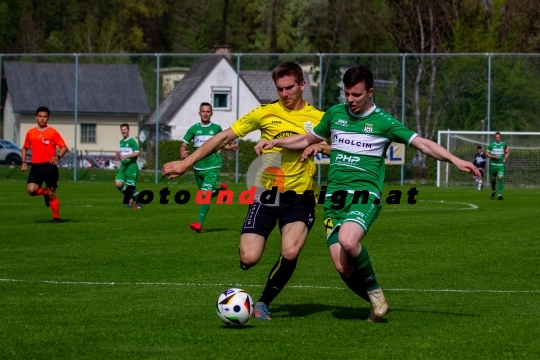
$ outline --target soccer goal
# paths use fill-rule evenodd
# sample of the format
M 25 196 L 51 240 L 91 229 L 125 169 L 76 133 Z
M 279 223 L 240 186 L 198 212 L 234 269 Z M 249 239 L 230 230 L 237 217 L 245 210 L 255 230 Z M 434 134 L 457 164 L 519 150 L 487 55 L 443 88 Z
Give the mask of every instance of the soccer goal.
M 502 141 L 507 143 L 510 153 L 506 166 L 504 183 L 506 187 L 517 187 L 536 188 L 540 187 L 540 132 L 501 132 Z M 476 131 L 460 131 L 446 130 L 438 132 L 438 143 L 455 155 L 461 158 L 472 162 L 476 153 L 478 145 L 482 146 L 485 153 L 489 144 L 494 141 L 495 131 L 488 132 Z M 473 186 L 474 182 L 471 174 L 461 172 L 454 165 L 437 161 L 437 186 Z M 489 158 L 484 173 L 484 180 L 488 180 L 489 168 Z

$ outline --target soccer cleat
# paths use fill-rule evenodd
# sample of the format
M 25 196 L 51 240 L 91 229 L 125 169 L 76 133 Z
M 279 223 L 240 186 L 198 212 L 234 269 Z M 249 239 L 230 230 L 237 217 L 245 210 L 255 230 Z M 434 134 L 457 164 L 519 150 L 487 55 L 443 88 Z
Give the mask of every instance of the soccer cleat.
M 133 209 L 137 210 L 142 209 L 142 205 L 141 205 L 137 203 L 133 206 L 132 205 Z
M 61 223 L 61 219 L 59 218 L 55 218 L 57 217 L 53 218 L 52 222 L 55 224 L 57 224 Z
M 255 319 L 260 320 L 266 321 L 271 320 L 271 316 L 270 318 L 271 313 L 268 309 L 267 305 L 261 302 L 257 302 L 255 306 L 254 313 L 254 315 Z
M 378 288 L 370 292 L 368 292 L 368 296 L 371 303 L 371 312 L 367 320 L 371 322 L 379 322 L 383 316 L 387 313 L 388 309 L 388 304 L 386 299 L 381 288 Z
M 493 200 L 495 196 L 496 192 L 494 191 L 492 191 L 491 198 L 491 200 Z
M 227 190 L 227 185 L 226 183 L 222 183 L 220 187 L 220 190 Z
M 502 195 L 498 195 L 498 200 L 503 200 L 503 196 Z
M 129 203 L 127 205 L 128 208 L 131 208 L 133 204 L 133 198 L 130 198 Z
M 202 225 L 198 222 L 194 222 L 189 225 L 191 229 L 197 232 L 197 233 L 201 233 L 202 231 Z
M 49 199 L 47 195 L 44 195 L 44 199 L 45 205 L 46 207 L 50 207 L 50 204 Z

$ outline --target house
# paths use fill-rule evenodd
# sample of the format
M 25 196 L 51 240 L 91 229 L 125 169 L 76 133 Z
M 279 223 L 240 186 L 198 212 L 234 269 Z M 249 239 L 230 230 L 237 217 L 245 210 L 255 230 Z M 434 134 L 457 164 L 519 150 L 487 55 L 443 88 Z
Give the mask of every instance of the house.
M 26 132 L 36 125 L 35 112 L 39 106 L 46 106 L 51 110 L 50 125 L 61 133 L 70 150 L 74 148 L 76 138 L 77 151 L 89 154 L 97 154 L 112 153 L 118 150 L 118 144 L 121 137 L 119 125 L 127 122 L 130 126 L 130 133 L 135 139 L 139 131 L 139 123 L 144 115 L 148 115 L 150 111 L 138 67 L 133 65 L 78 64 L 78 98 L 75 103 L 75 65 L 71 63 L 48 63 L 4 62 L 3 66 L 7 83 L 7 94 L 4 110 L 4 139 L 10 140 L 19 145 L 23 145 Z M 75 108 L 77 108 L 77 127 L 75 130 Z
M 173 139 L 178 140 L 182 139 L 189 127 L 200 120 L 198 113 L 201 102 L 210 102 L 213 106 L 213 114 L 212 121 L 220 125 L 224 129 L 230 127 L 237 118 L 242 116 L 261 104 L 266 104 L 279 98 L 271 75 L 273 71 L 263 70 L 241 70 L 238 80 L 236 69 L 230 62 L 227 55 L 206 55 L 196 61 L 159 106 L 158 112 L 154 112 L 143 125 L 153 134 L 149 138 L 155 138 L 156 119 L 159 119 L 159 130 L 163 138 Z M 305 74 L 306 86 L 303 99 L 312 104 L 313 100 L 309 77 Z M 261 132 L 255 131 L 244 138 L 255 141 L 259 140 Z

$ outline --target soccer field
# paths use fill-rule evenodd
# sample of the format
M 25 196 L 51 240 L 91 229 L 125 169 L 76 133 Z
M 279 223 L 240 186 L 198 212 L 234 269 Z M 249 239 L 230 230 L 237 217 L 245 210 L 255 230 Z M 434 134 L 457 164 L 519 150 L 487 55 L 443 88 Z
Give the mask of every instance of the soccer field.
M 260 264 L 247 271 L 240 270 L 238 258 L 239 233 L 247 208 L 236 201 L 231 205 L 211 205 L 202 234 L 193 233 L 187 225 L 196 219 L 198 206 L 194 202 L 196 188 L 192 185 L 164 184 L 139 185 L 139 190 L 153 190 L 155 199 L 139 211 L 126 208 L 112 182 L 59 182 L 62 224 L 52 224 L 50 209 L 45 208 L 42 197 L 27 196 L 24 181 L 0 181 L 0 359 L 55 358 L 130 359 L 138 358 L 253 359 L 295 359 L 484 358 L 540 358 L 540 240 L 540 189 L 505 189 L 503 201 L 490 201 L 488 188 L 479 193 L 473 188 L 453 188 L 417 187 L 416 205 L 407 204 L 407 187 L 385 186 L 385 198 L 391 189 L 404 192 L 400 204 L 386 205 L 364 241 L 391 308 L 383 323 L 366 323 L 370 307 L 345 287 L 329 259 L 322 223 L 322 205 L 318 205 L 316 225 L 311 232 L 290 283 L 269 307 L 274 316 L 268 323 L 252 319 L 243 327 L 223 325 L 215 313 L 215 300 L 226 287 L 243 287 L 256 301 L 279 254 L 278 236 L 274 230 Z M 193 200 L 183 205 L 174 204 L 173 193 L 183 189 L 191 191 Z M 159 192 L 164 185 L 170 188 L 169 205 L 159 204 Z M 237 195 L 245 186 L 231 185 Z

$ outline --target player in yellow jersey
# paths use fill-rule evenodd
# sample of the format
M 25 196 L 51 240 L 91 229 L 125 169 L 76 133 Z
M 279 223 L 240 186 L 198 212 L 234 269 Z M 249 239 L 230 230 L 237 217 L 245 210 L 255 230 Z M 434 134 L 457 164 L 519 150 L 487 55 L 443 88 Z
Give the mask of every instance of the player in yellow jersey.
M 279 258 L 271 270 L 264 290 L 255 307 L 255 317 L 260 320 L 270 320 L 269 305 L 284 287 L 293 274 L 299 254 L 315 219 L 315 197 L 303 196 L 304 191 L 316 191 L 316 186 L 313 179 L 315 168 L 313 158 L 300 163 L 302 151 L 276 148 L 266 152 L 279 154 L 281 158 L 279 167 L 264 168 L 261 178 L 262 185 L 269 190 L 276 186 L 279 194 L 291 190 L 299 195 L 287 201 L 278 201 L 274 206 L 266 205 L 256 200 L 249 208 L 241 233 L 240 242 L 240 264 L 242 269 L 246 270 L 257 264 L 263 253 L 268 237 L 278 222 L 281 234 L 281 252 Z M 261 130 L 261 140 L 275 139 L 300 134 L 305 134 L 318 124 L 323 115 L 321 111 L 304 101 L 302 93 L 306 85 L 302 70 L 298 64 L 288 61 L 280 64 L 273 71 L 272 75 L 279 99 L 269 104 L 259 106 L 238 120 L 229 128 L 215 135 L 184 160 L 166 163 L 163 167 L 163 173 L 171 179 L 182 175 L 198 161 L 210 155 L 237 138 L 242 137 L 255 130 Z

